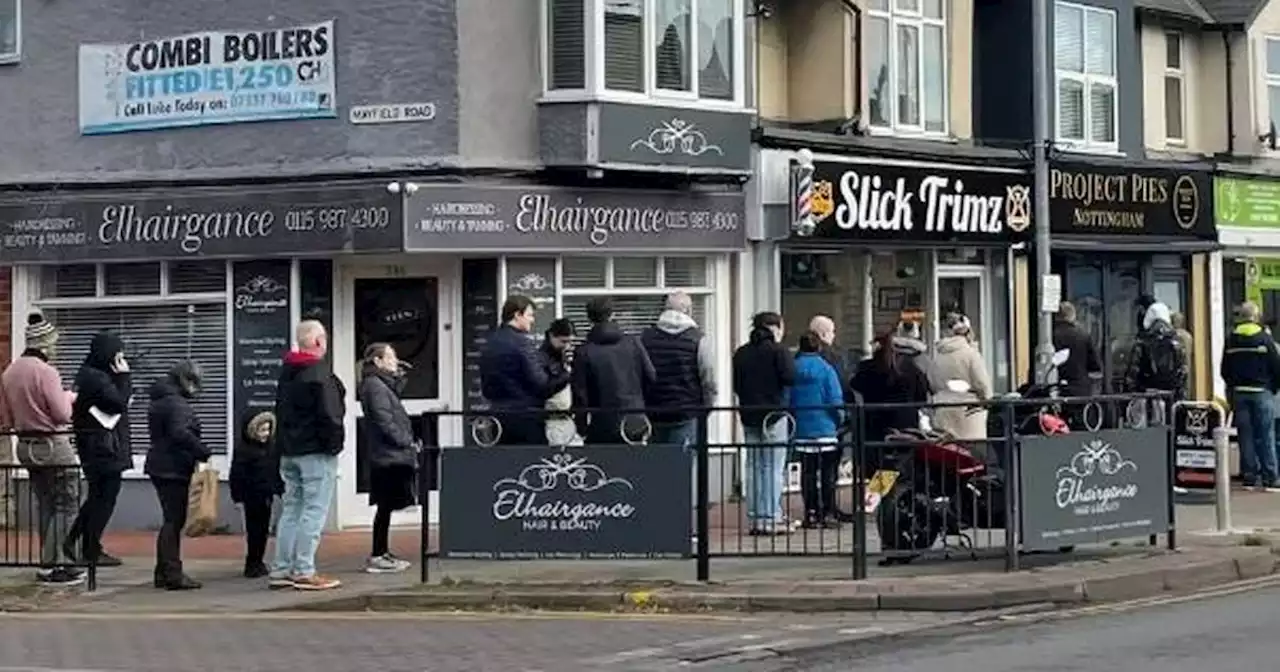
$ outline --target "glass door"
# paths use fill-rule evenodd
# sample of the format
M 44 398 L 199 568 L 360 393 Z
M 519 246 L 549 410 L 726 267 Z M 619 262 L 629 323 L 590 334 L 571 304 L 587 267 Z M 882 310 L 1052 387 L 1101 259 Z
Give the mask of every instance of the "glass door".
M 429 427 L 420 418 L 427 413 L 448 409 L 457 387 L 452 347 L 455 283 L 447 268 L 389 264 L 376 266 L 364 265 L 345 269 L 341 279 L 344 323 L 340 326 L 346 337 L 337 341 L 335 368 L 347 386 L 347 447 L 343 454 L 339 491 L 339 523 L 344 527 L 371 525 L 374 510 L 369 504 L 369 466 L 364 427 L 366 419 L 355 393 L 361 373 L 363 352 L 372 343 L 388 343 L 407 366 L 401 400 L 414 423 L 415 433 L 428 445 L 438 445 L 437 427 Z M 395 513 L 392 524 L 414 524 L 421 519 L 417 508 Z M 433 512 L 436 498 L 435 469 L 427 470 Z
M 934 313 L 934 333 L 942 336 L 943 321 L 948 313 L 959 313 L 965 315 L 970 321 L 972 333 L 985 362 L 988 376 L 995 382 L 994 362 L 1008 355 L 996 352 L 997 336 L 990 307 L 989 282 L 987 267 L 939 265 L 937 275 L 936 303 Z

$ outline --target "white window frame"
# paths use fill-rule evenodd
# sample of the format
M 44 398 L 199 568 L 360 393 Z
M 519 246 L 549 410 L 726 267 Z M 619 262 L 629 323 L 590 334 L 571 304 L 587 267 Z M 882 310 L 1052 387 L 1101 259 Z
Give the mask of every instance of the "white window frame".
M 1169 131 L 1168 117 L 1168 109 L 1165 110 L 1165 138 L 1166 144 L 1181 147 L 1187 145 L 1188 125 L 1188 107 L 1187 102 L 1188 96 L 1186 70 L 1187 59 L 1186 40 L 1187 36 L 1184 32 L 1176 30 L 1166 30 L 1164 34 L 1165 44 L 1165 60 L 1164 79 L 1163 83 L 1167 86 L 1167 80 L 1177 80 L 1179 84 L 1179 104 L 1181 108 L 1179 113 L 1182 124 L 1181 137 L 1171 135 Z M 1172 39 L 1176 39 L 1178 48 L 1178 68 L 1171 67 L 1168 63 L 1168 42 Z M 1167 96 L 1163 96 L 1167 107 Z
M 1266 135 L 1269 131 L 1273 112 L 1270 108 L 1270 86 L 1280 87 L 1280 72 L 1272 73 L 1268 71 L 1268 43 L 1273 42 L 1280 43 L 1280 35 L 1265 35 L 1262 40 L 1259 68 L 1261 82 L 1260 93 L 1260 106 L 1263 110 L 1259 135 Z M 1272 150 L 1263 142 L 1261 146 L 1262 151 L 1272 155 L 1279 150 Z M 1280 124 L 1277 124 L 1277 129 L 1280 133 Z
M 1119 33 L 1118 12 L 1112 9 L 1058 0 L 1055 4 L 1055 14 L 1063 8 L 1077 9 L 1082 12 L 1082 43 L 1086 62 L 1088 53 L 1087 16 L 1091 13 L 1109 14 L 1113 23 L 1112 68 L 1113 75 L 1109 76 L 1087 74 L 1087 64 L 1082 64 L 1082 72 L 1067 71 L 1058 67 L 1056 52 L 1052 55 L 1055 75 L 1053 92 L 1054 136 L 1057 143 L 1070 150 L 1118 153 L 1120 132 L 1120 98 L 1118 70 L 1118 49 Z M 1064 138 L 1062 134 L 1060 108 L 1058 94 L 1062 80 L 1080 82 L 1084 88 L 1083 113 L 1084 136 L 1082 140 Z M 1094 83 L 1112 86 L 1115 93 L 1115 104 L 1113 108 L 1113 126 L 1116 140 L 1109 142 L 1094 141 L 1091 137 L 1091 118 L 1090 93 Z
M 868 117 L 868 128 L 875 132 L 886 133 L 900 133 L 937 137 L 950 137 L 950 127 L 949 34 L 949 2 L 942 2 L 942 19 L 927 18 L 923 12 L 924 0 L 917 0 L 918 9 L 914 11 L 897 9 L 897 0 L 886 0 L 886 10 L 873 9 L 868 5 L 866 16 L 885 20 L 888 25 L 887 61 L 889 70 L 889 97 L 891 101 L 889 125 L 876 125 Z M 903 124 L 898 121 L 898 27 L 903 25 L 914 27 L 919 37 L 918 48 L 918 98 L 920 106 L 920 125 Z M 943 130 L 926 130 L 924 125 L 925 109 L 925 72 L 926 62 L 923 36 L 925 26 L 940 27 L 942 36 L 942 72 Z M 870 81 L 864 86 L 869 100 Z M 869 81 L 868 73 L 858 74 Z M 862 32 L 865 43 L 867 30 Z
M 540 12 L 539 21 L 542 85 L 541 102 L 570 102 L 597 101 L 648 104 L 701 109 L 742 111 L 746 106 L 746 7 L 748 0 L 733 0 L 734 22 L 734 39 L 732 60 L 733 94 L 731 99 L 700 98 L 698 93 L 700 73 L 697 62 L 700 33 L 697 22 L 698 0 L 694 0 L 693 26 L 690 53 L 694 55 L 692 67 L 691 92 L 658 89 L 654 57 L 655 53 L 654 26 L 656 11 L 656 0 L 643 0 L 645 85 L 645 93 L 613 90 L 605 88 L 604 12 L 606 0 L 585 0 L 586 27 L 584 33 L 587 52 L 584 56 L 585 86 L 581 89 L 551 89 L 551 35 L 548 0 L 539 0 Z
M 22 0 L 0 0 L 0 2 L 5 2 L 12 3 L 14 7 L 15 39 L 13 52 L 9 53 L 0 52 L 0 65 L 13 64 L 19 63 L 21 60 L 23 41 Z

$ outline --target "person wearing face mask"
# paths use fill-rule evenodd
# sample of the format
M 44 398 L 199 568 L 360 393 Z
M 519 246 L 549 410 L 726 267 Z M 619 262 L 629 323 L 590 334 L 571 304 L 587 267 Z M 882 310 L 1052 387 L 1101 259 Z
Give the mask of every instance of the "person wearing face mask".
M 199 464 L 207 462 L 212 454 L 203 441 L 200 422 L 190 404 L 201 389 L 201 370 L 195 362 L 185 360 L 173 366 L 167 375 L 153 384 L 149 391 L 148 425 L 150 444 L 145 463 L 144 470 L 151 480 L 161 508 L 163 522 L 157 536 L 154 587 L 174 591 L 197 590 L 202 585 L 184 574 L 181 556 L 181 540 L 188 513 L 188 495 L 192 477 Z
M 78 452 L 87 487 L 87 493 L 66 542 L 67 553 L 102 567 L 120 566 L 121 560 L 103 551 L 101 540 L 113 514 L 121 487 L 123 472 L 133 467 L 129 411 L 132 394 L 130 366 L 124 354 L 124 342 L 110 331 L 102 331 L 91 340 L 88 354 L 75 379 L 76 398 L 73 403 L 72 422 Z M 73 553 L 78 542 L 82 553 Z
M 246 556 L 243 574 L 247 578 L 260 578 L 269 575 L 269 570 L 264 560 L 270 528 L 273 500 L 284 493 L 284 485 L 280 475 L 279 457 L 274 447 L 275 415 L 269 411 L 262 411 L 253 414 L 246 422 L 239 441 L 236 446 L 228 479 L 232 501 L 242 505 L 246 540 Z
M 357 393 L 365 418 L 364 428 L 369 466 L 369 501 L 376 509 L 373 524 L 371 552 L 365 566 L 366 573 L 389 573 L 404 572 L 411 564 L 392 555 L 389 546 L 389 531 L 392 512 L 416 505 L 415 475 L 421 444 L 414 436 L 411 421 L 400 399 L 404 381 L 401 364 L 393 347 L 385 343 L 375 343 L 365 347 L 362 374 Z

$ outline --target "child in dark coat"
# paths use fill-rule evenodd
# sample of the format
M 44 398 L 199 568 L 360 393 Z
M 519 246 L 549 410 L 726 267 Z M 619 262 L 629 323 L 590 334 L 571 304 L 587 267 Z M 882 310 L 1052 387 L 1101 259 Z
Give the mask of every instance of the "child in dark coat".
M 274 449 L 273 442 L 276 420 L 273 413 L 264 411 L 255 414 L 248 420 L 234 454 L 229 479 L 232 500 L 242 505 L 246 538 L 246 553 L 244 576 L 248 578 L 261 578 L 269 573 L 264 558 L 270 527 L 273 499 L 284 492 L 279 470 L 279 458 Z

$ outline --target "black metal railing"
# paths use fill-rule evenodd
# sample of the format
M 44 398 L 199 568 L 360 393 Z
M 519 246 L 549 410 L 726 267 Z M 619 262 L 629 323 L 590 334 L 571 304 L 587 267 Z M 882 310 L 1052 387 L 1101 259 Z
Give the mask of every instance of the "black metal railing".
M 555 440 L 536 443 L 504 440 L 504 426 L 518 426 L 526 437 L 543 417 L 543 412 L 441 412 L 422 417 L 424 435 L 465 437 L 423 452 L 422 490 L 439 488 L 439 538 L 434 540 L 429 497 L 422 496 L 422 580 L 428 580 L 429 559 L 681 558 L 695 560 L 698 580 L 709 580 L 713 558 L 764 556 L 847 556 L 852 578 L 866 578 L 869 557 L 886 566 L 926 557 L 1004 557 L 1006 570 L 1016 570 L 1024 552 L 1067 551 L 1077 545 L 1125 538 L 1166 536 L 1170 549 L 1176 544 L 1173 497 L 1173 438 L 1167 394 L 1153 393 L 1072 398 L 1003 398 L 980 402 L 912 404 L 864 404 L 816 409 L 689 408 L 692 426 L 654 425 L 642 411 L 604 411 L 619 419 L 617 432 L 602 432 L 603 441 Z M 820 442 L 795 439 L 795 411 L 840 411 L 844 421 L 836 436 Z M 711 441 L 709 427 L 746 412 L 765 421 L 741 441 Z M 910 419 L 930 416 L 934 425 L 946 425 L 949 420 L 978 418 L 985 430 L 961 439 L 938 428 L 924 429 Z M 674 435 L 688 440 L 660 443 L 653 438 Z
M 97 563 L 85 559 L 75 544 L 68 540 L 86 492 L 74 446 L 74 438 L 69 432 L 21 433 L 0 429 L 0 459 L 0 470 L 0 567 L 37 569 L 44 578 L 57 577 L 53 572 L 59 568 L 85 574 L 88 590 L 97 590 Z

